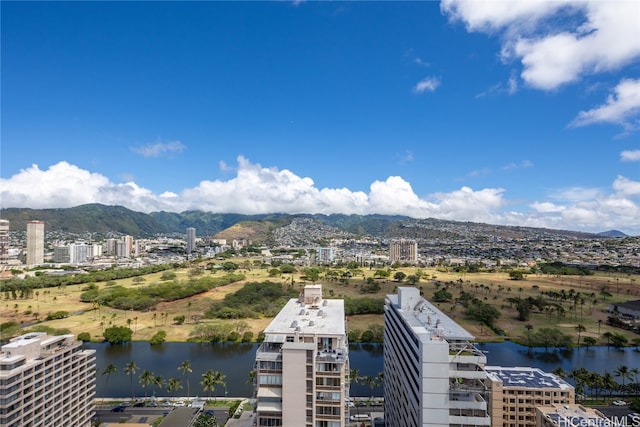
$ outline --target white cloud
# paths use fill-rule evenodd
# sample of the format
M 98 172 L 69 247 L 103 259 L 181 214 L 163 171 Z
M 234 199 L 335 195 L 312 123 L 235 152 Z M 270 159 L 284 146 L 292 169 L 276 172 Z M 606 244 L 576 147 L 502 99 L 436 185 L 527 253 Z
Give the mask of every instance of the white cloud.
M 613 94 L 608 97 L 605 104 L 601 106 L 591 110 L 580 112 L 576 118 L 571 123 L 572 126 L 583 126 L 595 123 L 604 122 L 621 124 L 628 128 L 633 126 L 626 122 L 630 117 L 640 112 L 640 80 L 626 79 L 619 83 L 615 89 Z
M 60 162 L 44 170 L 34 165 L 6 179 L 0 179 L 0 199 L 3 207 L 62 208 L 88 203 L 101 203 L 109 205 L 121 205 L 140 212 L 200 210 L 213 212 L 254 214 L 279 212 L 290 213 L 323 213 L 404 215 L 417 218 L 436 218 L 497 224 L 593 231 L 617 228 L 632 234 L 640 234 L 640 225 L 637 220 L 640 216 L 640 183 L 621 176 L 616 177 L 608 194 L 602 189 L 574 188 L 553 192 L 549 200 L 535 201 L 520 212 L 512 210 L 516 203 L 505 199 L 506 190 L 501 188 L 487 188 L 476 190 L 466 186 L 450 192 L 439 192 L 421 197 L 416 194 L 409 182 L 398 175 L 374 181 L 367 192 L 351 190 L 347 188 L 318 188 L 310 177 L 301 177 L 290 171 L 255 164 L 240 155 L 235 177 L 227 180 L 204 180 L 194 187 L 185 189 L 178 193 L 168 192 L 157 194 L 134 183 L 113 183 L 105 176 L 87 171 L 65 162 Z
M 158 157 L 166 154 L 179 153 L 183 152 L 187 148 L 184 144 L 179 141 L 172 141 L 168 142 L 160 142 L 143 146 L 131 147 L 132 151 L 142 155 L 144 157 Z
M 501 168 L 503 170 L 507 171 L 520 169 L 524 169 L 533 167 L 533 163 L 528 160 L 524 160 L 518 163 L 514 162 L 513 162 L 506 165 Z
M 631 180 L 627 178 L 622 176 L 618 176 L 614 182 L 613 187 L 620 195 L 629 196 L 640 196 L 640 182 Z
M 621 160 L 626 161 L 640 161 L 640 150 L 626 150 L 622 152 L 621 151 L 620 157 L 621 155 Z
M 416 84 L 413 89 L 415 93 L 421 94 L 427 91 L 432 92 L 436 90 L 440 84 L 439 78 L 434 77 L 426 77 Z
M 640 14 L 640 2 L 620 0 L 600 1 L 574 0 L 481 1 L 477 0 L 442 0 L 441 9 L 451 20 L 464 22 L 468 31 L 474 31 L 498 34 L 502 37 L 502 56 L 504 60 L 519 59 L 523 67 L 521 77 L 529 85 L 537 89 L 551 90 L 586 76 L 619 69 L 640 57 L 640 26 L 637 19 Z

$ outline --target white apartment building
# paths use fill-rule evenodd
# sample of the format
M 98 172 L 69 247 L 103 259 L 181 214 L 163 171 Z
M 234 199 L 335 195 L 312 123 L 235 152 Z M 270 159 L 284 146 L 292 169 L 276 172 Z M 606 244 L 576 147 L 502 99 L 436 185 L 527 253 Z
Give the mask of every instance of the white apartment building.
M 491 425 L 488 408 L 485 371 L 486 357 L 473 343 L 474 337 L 421 296 L 418 289 L 411 287 L 398 287 L 398 295 L 388 295 L 385 301 L 384 326 L 384 372 L 385 426 L 390 427 L 402 427 L 487 426 Z
M 256 421 L 258 426 L 335 427 L 347 427 L 348 409 L 344 403 L 349 394 L 349 368 L 348 347 L 343 300 L 322 299 L 322 285 L 307 285 L 298 299 L 291 299 L 265 330 L 265 339 L 256 352 Z
M 44 222 L 40 221 L 27 221 L 27 237 L 26 264 L 31 265 L 36 265 L 43 264 L 44 260 Z
M 95 393 L 95 350 L 82 350 L 82 342 L 75 340 L 74 335 L 50 336 L 45 333 L 30 333 L 12 339 L 0 348 L 0 425 L 4 427 L 44 427 L 59 426 L 90 427 L 94 412 L 93 401 Z

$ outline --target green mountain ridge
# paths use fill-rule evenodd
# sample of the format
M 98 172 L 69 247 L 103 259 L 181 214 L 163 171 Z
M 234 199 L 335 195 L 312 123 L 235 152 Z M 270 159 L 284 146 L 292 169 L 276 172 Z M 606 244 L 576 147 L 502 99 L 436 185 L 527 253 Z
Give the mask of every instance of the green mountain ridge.
M 424 219 L 414 219 L 410 217 L 374 214 L 369 215 L 321 214 L 289 214 L 279 213 L 255 215 L 248 215 L 233 213 L 215 213 L 192 210 L 178 213 L 161 211 L 147 214 L 130 210 L 121 206 L 109 206 L 101 204 L 86 204 L 75 207 L 60 209 L 44 209 L 10 208 L 0 210 L 0 218 L 10 220 L 10 230 L 26 230 L 26 222 L 32 220 L 45 221 L 45 230 L 75 233 L 95 232 L 128 234 L 138 238 L 171 233 L 184 234 L 187 227 L 195 227 L 198 237 L 208 236 L 222 238 L 248 238 L 257 243 L 269 243 L 274 230 L 289 225 L 296 218 L 308 218 L 322 224 L 337 228 L 356 236 L 371 236 L 385 239 L 398 238 L 427 239 L 458 239 L 485 240 L 495 238 L 527 238 L 532 236 L 554 238 L 604 238 L 596 234 L 571 231 L 453 221 L 432 218 Z

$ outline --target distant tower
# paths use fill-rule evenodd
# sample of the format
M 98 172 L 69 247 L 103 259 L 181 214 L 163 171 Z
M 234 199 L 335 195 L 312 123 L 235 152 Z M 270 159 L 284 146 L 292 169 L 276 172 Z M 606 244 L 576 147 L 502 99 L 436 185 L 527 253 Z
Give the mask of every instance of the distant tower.
M 196 231 L 196 229 L 192 227 L 188 227 L 186 231 L 187 231 L 186 244 L 186 250 L 187 254 L 190 254 L 195 251 Z
M 10 239 L 9 234 L 9 220 L 0 219 L 0 264 L 6 264 L 8 261 L 8 252 Z
M 36 265 L 44 263 L 44 222 L 40 221 L 27 221 L 27 250 L 26 263 L 29 265 Z
M 398 262 L 417 263 L 418 259 L 418 248 L 416 240 L 402 239 L 394 240 L 390 243 L 389 262 L 392 263 Z

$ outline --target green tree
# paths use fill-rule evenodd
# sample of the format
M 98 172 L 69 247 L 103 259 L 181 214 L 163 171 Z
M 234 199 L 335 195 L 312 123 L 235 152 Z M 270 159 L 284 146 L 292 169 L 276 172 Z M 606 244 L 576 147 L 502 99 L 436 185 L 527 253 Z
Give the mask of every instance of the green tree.
M 447 290 L 448 289 L 443 287 L 434 293 L 434 297 L 433 297 L 435 302 L 445 302 L 450 301 L 453 299 L 453 295 Z
M 587 348 L 588 349 L 589 347 L 597 344 L 597 340 L 595 338 L 588 336 L 587 336 L 583 338 L 583 342 L 584 344 Z
M 622 387 L 624 390 L 625 383 L 625 379 L 631 379 L 632 377 L 628 367 L 625 365 L 620 365 L 614 372 L 615 377 L 620 377 L 622 382 Z
M 400 271 L 399 271 L 394 274 L 394 280 L 400 282 L 402 282 L 407 276 L 404 272 Z
M 167 382 L 166 388 L 167 392 L 171 393 L 177 391 L 182 388 L 182 385 L 179 379 L 175 378 L 170 378 Z
M 104 329 L 103 335 L 106 341 L 111 344 L 119 344 L 131 341 L 133 332 L 130 328 L 123 326 L 112 326 Z
M 114 364 L 110 364 L 104 368 L 101 374 L 106 376 L 105 380 L 104 391 L 105 397 L 107 394 L 107 388 L 109 380 L 111 374 L 116 373 L 118 369 Z
M 182 363 L 178 368 L 182 373 L 184 378 L 185 378 L 187 386 L 187 398 L 191 397 L 190 396 L 190 387 L 188 374 L 192 372 L 191 366 L 189 360 L 186 360 L 182 362 Z
M 143 387 L 144 391 L 144 397 L 146 401 L 147 395 L 147 389 L 146 387 L 154 383 L 155 379 L 155 376 L 152 371 L 144 370 L 140 375 L 138 380 L 141 386 Z
M 214 371 L 210 368 L 206 373 L 202 374 L 203 380 L 199 383 L 203 386 L 203 390 L 209 392 L 209 397 L 211 397 L 211 393 L 215 391 L 215 387 L 219 385 L 226 387 L 226 383 L 225 381 L 226 376 L 219 371 Z
M 137 371 L 138 367 L 134 361 L 130 361 L 132 362 L 127 363 L 125 367 L 124 371 L 130 378 L 131 388 L 131 392 L 132 400 L 134 400 L 135 399 L 133 383 L 133 377 Z
M 578 348 L 580 345 L 581 333 L 586 331 L 586 327 L 581 324 L 579 324 L 575 326 L 575 329 L 578 334 L 577 343 Z

